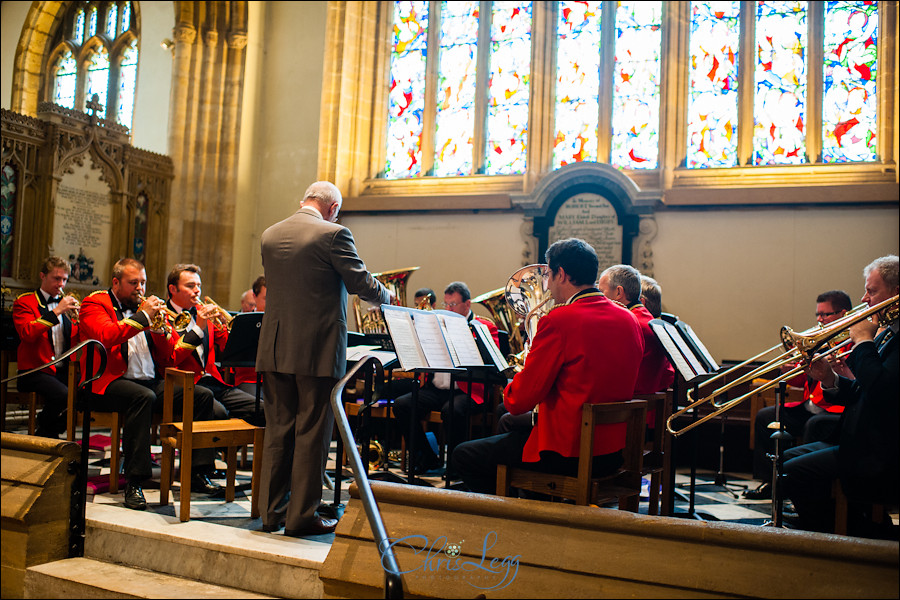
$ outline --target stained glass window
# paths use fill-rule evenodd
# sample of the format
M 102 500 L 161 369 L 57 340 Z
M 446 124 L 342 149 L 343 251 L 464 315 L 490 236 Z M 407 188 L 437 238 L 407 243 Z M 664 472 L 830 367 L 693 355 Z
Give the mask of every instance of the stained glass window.
M 12 259 L 14 247 L 13 243 L 17 190 L 17 172 L 12 164 L 6 163 L 0 170 L 0 275 L 9 278 L 12 274 Z
M 878 24 L 877 2 L 871 1 L 826 1 L 824 30 L 825 40 L 822 126 L 823 130 L 823 161 L 829 163 L 876 160 L 877 155 L 876 140 L 877 106 L 876 87 Z
M 465 1 L 441 2 L 440 56 L 438 74 L 435 138 L 434 175 L 439 176 L 464 175 L 471 174 L 473 166 L 473 150 L 477 49 L 479 1 Z
M 806 162 L 805 135 L 807 96 L 807 2 L 790 1 L 784 2 L 756 2 L 756 48 L 753 149 L 752 165 L 795 164 Z
M 689 67 L 688 127 L 687 167 L 731 167 L 737 164 L 737 133 L 739 25 L 740 6 L 738 1 L 719 2 L 692 2 L 689 49 L 690 62 Z
M 86 102 L 90 100 L 94 94 L 98 94 L 100 103 L 103 108 L 97 111 L 98 116 L 105 118 L 109 76 L 109 65 L 108 53 L 105 48 L 101 48 L 93 54 L 90 61 L 87 72 Z
M 119 86 L 116 115 L 118 123 L 131 129 L 135 97 L 134 99 L 137 72 L 138 56 L 137 41 L 133 40 L 130 46 L 124 51 L 119 71 Z
M 98 12 L 96 8 L 91 8 L 89 12 L 89 18 L 88 37 L 96 35 L 97 31 L 97 26 Z
M 117 7 L 115 3 L 111 3 L 108 8 L 106 29 L 107 35 L 111 38 L 115 38 L 116 34 L 117 24 L 118 11 Z
M 131 14 L 131 2 L 125 2 L 123 5 L 122 14 L 121 29 L 120 33 L 124 33 L 124 32 L 129 30 L 130 26 Z
M 616 13 L 616 37 L 612 115 L 611 163 L 616 167 L 630 169 L 653 169 L 658 168 L 660 79 L 660 58 L 662 14 L 662 3 L 646 1 L 620 2 Z
M 389 96 L 389 111 L 385 176 L 389 178 L 417 176 L 421 171 L 421 139 L 423 127 L 428 13 L 429 3 L 425 1 L 404 1 L 395 3 L 391 60 L 391 78 Z
M 76 11 L 73 35 L 78 44 L 82 43 L 84 37 L 85 25 L 85 15 L 83 9 L 79 9 Z
M 528 107 L 531 58 L 531 1 L 492 2 L 490 69 L 489 73 L 485 173 L 490 175 L 522 173 L 525 169 L 529 111 Z
M 589 2 L 564 1 L 559 3 L 557 31 L 557 59 L 555 117 L 555 134 L 553 156 L 553 167 L 557 168 L 574 162 L 596 161 L 598 154 L 598 120 L 601 23 L 601 1 Z
M 74 108 L 77 76 L 77 64 L 71 52 L 67 50 L 58 59 L 55 71 L 55 85 L 53 102 L 61 106 L 68 108 Z
M 138 260 L 143 262 L 145 258 L 146 239 L 148 220 L 148 200 L 146 194 L 142 193 L 137 196 L 136 200 L 133 247 L 133 257 Z

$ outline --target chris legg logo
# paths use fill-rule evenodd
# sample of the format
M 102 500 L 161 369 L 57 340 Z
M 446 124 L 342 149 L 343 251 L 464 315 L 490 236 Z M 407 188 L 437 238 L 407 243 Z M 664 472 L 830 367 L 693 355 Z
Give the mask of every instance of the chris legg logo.
M 497 542 L 497 533 L 492 531 L 486 534 L 481 546 L 479 559 L 465 557 L 461 555 L 464 540 L 449 542 L 446 536 L 440 536 L 431 542 L 425 535 L 412 535 L 389 541 L 388 548 L 403 547 L 412 550 L 414 556 L 411 568 L 394 572 L 385 564 L 384 551 L 382 555 L 382 564 L 384 569 L 399 575 L 404 575 L 420 572 L 424 575 L 465 580 L 470 586 L 484 590 L 496 590 L 504 588 L 511 584 L 517 575 L 520 555 L 490 558 L 490 551 Z

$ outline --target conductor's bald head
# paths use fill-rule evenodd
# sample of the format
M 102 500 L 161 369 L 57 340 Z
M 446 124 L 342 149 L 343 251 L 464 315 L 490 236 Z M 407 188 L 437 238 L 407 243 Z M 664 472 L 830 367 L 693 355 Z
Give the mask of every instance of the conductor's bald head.
M 301 205 L 312 205 L 316 207 L 326 221 L 336 222 L 342 203 L 342 196 L 340 190 L 332 183 L 325 181 L 319 181 L 310 185 L 305 192 Z

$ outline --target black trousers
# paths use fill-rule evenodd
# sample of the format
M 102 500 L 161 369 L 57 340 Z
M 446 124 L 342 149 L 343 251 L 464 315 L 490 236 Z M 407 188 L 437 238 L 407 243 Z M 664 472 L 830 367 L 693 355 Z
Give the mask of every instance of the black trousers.
M 150 449 L 150 438 L 153 412 L 161 413 L 163 405 L 164 383 L 163 379 L 135 380 L 120 378 L 110 383 L 103 394 L 92 394 L 91 399 L 91 409 L 108 412 L 119 412 L 122 418 L 122 445 L 124 457 L 124 473 L 129 484 L 138 485 L 152 477 L 152 465 Z M 198 421 L 213 419 L 213 397 L 211 391 L 195 386 L 194 397 L 194 419 Z M 194 450 L 192 461 L 195 471 L 208 470 L 214 463 L 215 449 L 210 449 Z M 183 388 L 175 388 L 175 409 L 180 410 L 183 397 Z
M 429 384 L 419 389 L 416 413 L 419 418 L 424 417 L 428 411 L 440 410 L 443 423 L 447 425 L 450 421 L 451 391 L 439 389 Z M 469 398 L 467 394 L 457 389 L 453 389 L 453 422 L 452 431 L 449 431 L 450 443 L 455 446 L 462 442 L 466 437 L 468 425 L 468 418 L 479 405 Z M 393 410 L 397 418 L 397 423 L 404 438 L 408 438 L 412 408 L 413 393 L 408 393 L 396 398 L 393 403 Z M 421 427 L 415 426 L 415 448 L 418 456 L 434 454 Z
M 265 421 L 262 398 L 260 402 L 260 412 L 256 414 L 256 403 L 255 396 L 240 388 L 223 384 L 211 376 L 205 376 L 199 380 L 195 388 L 195 392 L 202 387 L 211 392 L 214 398 L 213 409 L 215 419 L 240 418 L 254 425 L 265 426 Z
M 37 434 L 52 437 L 57 437 L 66 431 L 66 421 L 65 414 L 67 409 L 68 393 L 68 361 L 56 365 L 56 373 L 38 372 L 20 378 L 17 383 L 18 389 L 23 392 L 36 392 L 41 395 L 44 403 L 43 408 L 37 417 Z
M 831 498 L 832 481 L 839 476 L 838 459 L 839 446 L 820 441 L 788 449 L 784 455 L 784 490 L 786 495 L 793 502 L 799 518 L 801 528 L 808 531 L 833 532 L 834 518 L 834 504 Z
M 477 440 L 468 441 L 455 448 L 450 461 L 450 469 L 459 475 L 471 492 L 496 494 L 497 465 L 501 464 L 526 468 L 539 471 L 573 476 L 577 474 L 578 457 L 564 457 L 554 452 L 542 452 L 540 461 L 536 463 L 522 463 L 522 453 L 526 442 L 530 434 L 529 430 L 515 429 L 509 432 Z M 593 460 L 593 474 L 598 477 L 615 472 L 624 462 L 620 451 L 610 454 L 595 456 Z
M 785 430 L 798 440 L 802 439 L 802 443 L 810 443 L 818 441 L 831 441 L 840 419 L 840 415 L 829 413 L 812 414 L 802 405 L 791 407 L 783 407 L 780 416 L 784 425 Z M 776 406 L 768 406 L 758 411 L 755 418 L 753 465 L 753 478 L 766 482 L 771 481 L 772 463 L 767 454 L 774 453 L 774 442 L 770 436 L 776 431 L 768 428 L 769 423 L 775 422 Z

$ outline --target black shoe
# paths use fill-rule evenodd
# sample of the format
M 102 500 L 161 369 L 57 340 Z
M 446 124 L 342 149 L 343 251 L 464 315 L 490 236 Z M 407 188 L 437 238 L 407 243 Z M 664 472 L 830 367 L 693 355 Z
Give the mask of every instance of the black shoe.
M 336 527 L 338 523 L 337 519 L 324 518 L 317 515 L 310 525 L 294 530 L 285 529 L 284 535 L 290 537 L 303 537 L 321 535 L 334 533 Z
M 38 427 L 35 432 L 34 435 L 38 437 L 50 438 L 53 439 L 59 439 L 60 433 L 49 430 L 42 427 Z
M 771 484 L 768 482 L 763 482 L 758 487 L 753 490 L 748 490 L 743 493 L 743 497 L 749 500 L 770 500 L 772 497 L 772 493 Z
M 430 472 L 439 470 L 443 468 L 443 463 L 439 457 L 432 453 L 422 453 L 415 462 L 414 474 L 424 474 Z
M 127 484 L 124 493 L 124 503 L 126 507 L 135 510 L 144 510 L 148 507 L 141 487 L 137 485 Z
M 223 492 L 224 488 L 211 482 L 206 474 L 200 473 L 195 473 L 191 479 L 191 493 L 202 493 L 210 495 L 218 494 Z

